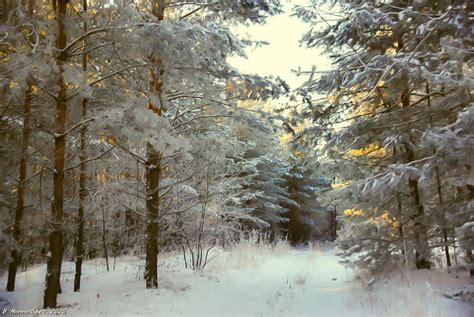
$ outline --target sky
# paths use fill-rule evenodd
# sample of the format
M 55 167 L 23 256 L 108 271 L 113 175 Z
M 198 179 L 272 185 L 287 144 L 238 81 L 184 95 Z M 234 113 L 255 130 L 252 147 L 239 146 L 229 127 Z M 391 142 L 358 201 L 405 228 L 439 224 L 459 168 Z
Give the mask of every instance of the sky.
M 251 74 L 280 76 L 289 84 L 291 88 L 296 88 L 305 82 L 305 78 L 296 76 L 291 70 L 299 67 L 303 70 L 311 70 L 313 64 L 318 70 L 329 69 L 329 59 L 322 55 L 321 50 L 315 49 L 307 49 L 301 46 L 299 41 L 305 32 L 309 29 L 309 25 L 304 23 L 296 17 L 291 16 L 292 8 L 295 4 L 303 4 L 307 1 L 301 0 L 295 1 L 282 1 L 285 12 L 279 15 L 268 18 L 267 23 L 263 25 L 254 25 L 247 27 L 240 27 L 236 30 L 239 35 L 244 34 L 249 34 L 255 40 L 265 41 L 271 44 L 255 49 L 247 49 L 246 51 L 248 58 L 234 57 L 230 59 L 230 63 L 239 70 L 245 73 Z

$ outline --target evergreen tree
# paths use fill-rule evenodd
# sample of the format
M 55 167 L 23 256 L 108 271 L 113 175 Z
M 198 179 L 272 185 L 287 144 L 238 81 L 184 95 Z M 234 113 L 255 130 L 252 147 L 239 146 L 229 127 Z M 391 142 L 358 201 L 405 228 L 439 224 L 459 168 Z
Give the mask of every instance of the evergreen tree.
M 294 244 L 305 242 L 318 239 L 329 239 L 331 232 L 331 219 L 329 211 L 326 207 L 323 207 L 317 196 L 318 191 L 328 186 L 328 181 L 315 175 L 313 170 L 304 166 L 297 160 L 285 177 L 287 187 L 291 198 L 294 203 L 285 205 L 288 209 L 286 216 L 289 220 L 284 226 L 287 232 L 289 240 Z
M 448 129 L 470 106 L 471 75 L 463 67 L 472 62 L 472 54 L 467 53 L 473 33 L 465 9 L 472 5 L 464 1 L 440 1 L 435 3 L 430 1 L 368 1 L 364 3 L 349 1 L 334 2 L 340 10 L 340 17 L 329 19 L 324 7 L 331 1 L 313 1 L 314 7 L 296 7 L 296 14 L 312 25 L 311 29 L 302 40 L 310 47 L 321 45 L 334 57 L 337 68 L 326 73 L 309 72 L 313 75 L 299 91 L 306 105 L 301 112 L 313 115 L 313 126 L 300 134 L 323 133 L 326 141 L 327 169 L 338 172 L 338 178 L 342 183 L 349 182 L 339 203 L 347 208 L 346 226 L 340 242 L 349 257 L 355 252 L 363 254 L 361 265 L 372 263 L 378 268 L 388 256 L 404 255 L 398 258 L 415 264 L 417 268 L 429 268 L 431 264 L 431 245 L 442 245 L 449 262 L 449 248 L 454 242 L 451 238 L 452 224 L 445 212 L 449 197 L 456 193 L 456 185 L 451 182 L 440 151 L 429 139 L 433 132 Z M 318 100 L 312 97 L 315 92 L 326 93 L 329 99 Z M 461 144 L 462 157 L 467 154 L 468 142 Z

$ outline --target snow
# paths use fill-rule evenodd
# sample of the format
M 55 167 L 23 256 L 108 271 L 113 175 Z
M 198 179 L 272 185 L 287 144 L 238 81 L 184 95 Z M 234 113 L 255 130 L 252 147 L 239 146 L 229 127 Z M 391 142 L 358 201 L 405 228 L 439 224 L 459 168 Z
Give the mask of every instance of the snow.
M 442 294 L 454 294 L 471 286 L 468 278 L 435 271 L 413 271 L 403 274 L 396 274 L 390 279 L 377 278 L 364 284 L 364 277 L 356 279 L 352 271 L 341 265 L 334 249 L 327 247 L 296 249 L 281 244 L 274 247 L 243 243 L 226 250 L 216 250 L 204 271 L 196 273 L 189 269 L 185 269 L 181 253 L 169 253 L 162 255 L 159 262 L 160 289 L 145 289 L 142 277 L 144 261 L 138 257 L 128 256 L 117 258 L 114 271 L 107 272 L 103 259 L 86 261 L 83 268 L 82 288 L 80 293 L 73 293 L 74 264 L 70 261 L 63 264 L 62 284 L 63 294 L 59 295 L 58 301 L 70 316 L 131 316 L 135 315 L 154 316 L 311 316 L 474 316 L 474 307 L 463 302 L 447 298 Z M 41 309 L 46 265 L 39 265 L 19 274 L 17 278 L 17 291 L 13 293 L 0 292 L 0 309 L 12 308 L 24 310 Z M 6 274 L 0 281 L 5 284 Z

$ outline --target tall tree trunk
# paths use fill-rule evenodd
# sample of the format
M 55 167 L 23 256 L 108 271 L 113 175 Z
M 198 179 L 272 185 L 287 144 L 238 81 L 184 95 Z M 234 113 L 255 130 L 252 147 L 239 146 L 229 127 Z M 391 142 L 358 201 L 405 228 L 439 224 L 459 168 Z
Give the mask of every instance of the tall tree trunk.
M 451 259 L 449 251 L 448 230 L 447 226 L 447 222 L 444 210 L 444 203 L 442 194 L 442 190 L 438 167 L 436 165 L 435 170 L 435 177 L 437 185 L 437 192 L 439 204 L 439 208 L 442 208 L 441 214 L 442 220 L 442 226 L 443 226 L 442 230 L 444 246 L 444 250 L 448 268 L 449 267 L 451 267 Z
M 451 262 L 449 250 L 447 221 L 444 210 L 444 202 L 442 194 L 442 187 L 439 172 L 438 166 L 435 166 L 435 177 L 437 189 L 438 203 L 439 201 L 439 208 L 441 208 L 442 224 L 443 227 L 442 230 L 444 246 L 445 255 L 448 267 L 451 267 Z M 431 105 L 430 89 L 428 81 L 426 84 L 427 103 L 429 114 L 429 127 L 432 128 L 434 124 L 433 115 Z M 433 150 L 433 153 L 436 154 L 436 150 Z
M 24 202 L 25 184 L 27 169 L 27 160 L 30 132 L 30 113 L 32 101 L 33 85 L 31 78 L 27 77 L 27 87 L 25 93 L 23 115 L 22 142 L 20 152 L 19 172 L 17 188 L 17 197 L 14 215 L 14 222 L 11 229 L 16 245 L 10 250 L 11 261 L 8 267 L 8 274 L 6 290 L 10 292 L 14 290 L 17 271 L 22 262 L 21 237 L 21 223 L 24 212 Z M 28 5 L 28 18 L 32 20 L 34 7 L 34 0 L 29 0 Z M 7 12 L 8 15 L 10 12 L 7 5 Z M 31 34 L 30 39 L 32 40 L 33 36 Z
M 22 254 L 20 238 L 21 238 L 21 227 L 20 227 L 24 211 L 24 202 L 25 184 L 27 168 L 27 159 L 30 131 L 29 123 L 30 121 L 30 114 L 32 99 L 32 84 L 30 79 L 28 79 L 27 88 L 25 93 L 22 134 L 22 142 L 20 152 L 19 175 L 17 189 L 17 198 L 14 216 L 14 222 L 12 228 L 12 232 L 16 245 L 12 248 L 10 253 L 11 257 L 11 261 L 8 267 L 8 276 L 6 290 L 10 292 L 15 290 L 15 284 L 16 274 L 22 260 Z
M 408 254 L 405 235 L 404 230 L 405 225 L 402 221 L 403 219 L 402 214 L 403 212 L 402 201 L 400 197 L 400 193 L 398 192 L 396 193 L 397 209 L 399 214 L 398 225 L 398 230 L 400 241 L 400 249 L 402 253 L 404 265 L 407 270 L 408 268 Z M 397 150 L 396 146 L 394 147 L 393 148 L 393 153 L 395 157 L 397 154 Z
M 409 179 L 409 185 L 411 193 L 417 212 L 412 218 L 414 219 L 415 243 L 416 247 L 415 254 L 415 264 L 417 269 L 430 269 L 431 265 L 429 261 L 429 248 L 426 228 L 424 222 L 424 208 L 420 195 L 417 180 Z M 406 145 L 406 150 L 409 161 L 413 161 L 413 152 Z
M 204 201 L 202 205 L 201 212 L 200 222 L 199 224 L 198 231 L 196 239 L 196 262 L 193 269 L 198 270 L 203 268 L 203 247 L 205 216 L 205 214 L 207 207 L 209 196 L 209 165 L 206 170 L 206 193 Z
M 56 114 L 55 123 L 56 131 L 54 139 L 54 164 L 52 212 L 51 227 L 52 231 L 49 237 L 49 243 L 50 253 L 48 257 L 46 280 L 43 305 L 44 308 L 55 308 L 57 305 L 57 295 L 60 289 L 60 278 L 63 250 L 63 236 L 62 232 L 63 218 L 64 190 L 64 168 L 66 139 L 65 132 L 67 112 L 67 87 L 63 77 L 64 69 L 64 65 L 67 60 L 67 53 L 63 51 L 67 44 L 66 21 L 66 17 L 68 0 L 58 0 L 57 7 L 58 35 L 57 36 L 56 47 L 59 52 L 56 62 L 59 69 L 58 85 L 59 89 L 56 106 Z
M 147 238 L 146 261 L 145 273 L 146 287 L 149 288 L 158 288 L 157 262 L 158 250 L 158 244 L 157 240 L 158 236 L 158 225 L 159 205 L 160 201 L 159 194 L 160 175 L 161 171 L 160 162 L 160 155 L 153 150 L 149 144 L 148 149 L 148 160 L 146 164 L 146 178 L 147 194 L 146 198 L 147 218 Z
M 158 220 L 160 200 L 159 191 L 161 172 L 161 154 L 157 152 L 153 149 L 152 145 L 147 145 L 147 161 L 145 165 L 146 171 L 146 189 L 147 193 L 146 198 L 147 220 L 147 243 L 145 272 L 146 288 L 158 288 L 157 260 L 158 254 Z M 157 67 L 151 71 L 150 89 L 156 93 L 161 104 L 157 107 L 150 102 L 148 108 L 160 116 L 163 110 L 163 104 L 161 101 L 162 87 L 163 83 L 161 78 L 163 74 L 163 69 L 161 59 L 150 54 L 150 63 Z M 165 0 L 153 0 L 151 9 L 152 13 L 159 22 L 164 19 Z
M 404 265 L 406 268 L 408 264 L 407 258 L 407 254 L 405 237 L 404 232 L 404 225 L 402 222 L 402 216 L 401 218 L 402 212 L 402 204 L 399 193 L 396 194 L 397 203 L 397 207 L 400 218 L 398 221 L 398 230 L 400 241 L 400 249 L 402 253 Z
M 430 269 L 431 265 L 429 261 L 429 248 L 427 238 L 427 231 L 424 223 L 424 207 L 422 203 L 418 186 L 418 180 L 413 179 L 409 179 L 408 183 L 417 213 L 411 217 L 414 221 L 415 243 L 416 247 L 415 254 L 415 264 L 417 269 Z M 404 108 L 408 108 L 410 105 L 410 93 L 408 84 L 401 93 L 401 103 Z M 405 152 L 408 163 L 415 160 L 415 154 L 408 144 L 405 143 Z
M 84 214 L 84 209 L 86 193 L 86 163 L 84 162 L 86 159 L 86 134 L 87 130 L 85 125 L 81 126 L 80 139 L 80 153 L 79 158 L 80 162 L 79 191 L 79 204 L 76 224 L 77 228 L 75 248 L 75 267 L 74 288 L 74 292 L 80 291 L 83 258 L 85 252 L 83 244 L 84 238 L 84 223 L 85 219 Z M 86 119 L 87 113 L 88 98 L 82 98 L 82 120 Z M 82 69 L 87 75 L 87 55 L 85 52 L 82 57 Z M 86 16 L 83 19 L 83 30 L 85 34 L 88 30 Z M 83 0 L 83 13 L 87 15 L 87 0 Z M 84 51 L 86 51 L 88 43 L 85 37 L 83 45 L 84 45 Z

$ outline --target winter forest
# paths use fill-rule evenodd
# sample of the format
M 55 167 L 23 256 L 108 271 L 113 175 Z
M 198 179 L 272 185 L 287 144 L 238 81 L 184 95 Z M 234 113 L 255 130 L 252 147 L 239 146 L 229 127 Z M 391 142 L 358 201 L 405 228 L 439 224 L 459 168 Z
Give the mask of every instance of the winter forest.
M 159 316 L 474 316 L 474 1 L 463 0 L 0 0 L 0 315 Z M 258 61 L 253 54 L 270 46 L 280 37 L 293 39 Z M 251 33 L 274 20 L 282 20 L 263 37 Z M 265 62 L 271 71 L 283 65 L 293 70 L 285 74 L 257 70 Z M 251 65 L 244 70 L 237 60 Z M 291 53 L 304 48 L 302 56 Z

